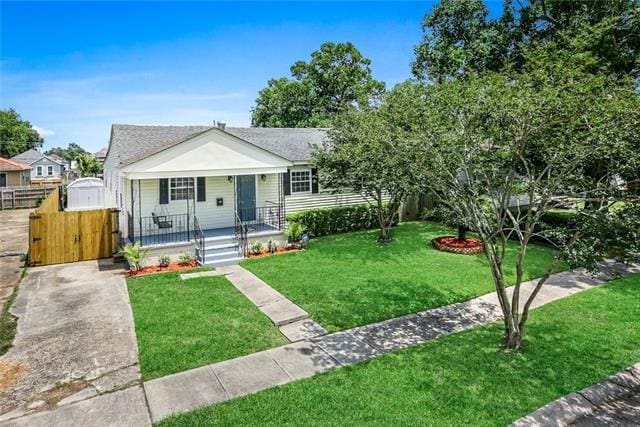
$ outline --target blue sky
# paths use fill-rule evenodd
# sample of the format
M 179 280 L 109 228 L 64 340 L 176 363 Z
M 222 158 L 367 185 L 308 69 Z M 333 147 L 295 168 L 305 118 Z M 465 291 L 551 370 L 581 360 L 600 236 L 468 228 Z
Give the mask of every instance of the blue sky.
M 289 66 L 297 60 L 305 59 L 325 41 L 351 41 L 371 60 L 374 77 L 391 86 L 410 77 L 413 48 L 420 39 L 422 18 L 433 6 L 434 2 L 197 2 L 2 2 L 0 6 L 1 41 L 0 86 L 0 107 L 13 107 L 40 130 L 45 139 L 45 148 L 76 142 L 93 152 L 107 144 L 111 123 L 156 124 L 209 124 L 216 120 L 226 121 L 229 125 L 246 126 L 250 125 L 250 111 L 258 92 L 271 77 L 289 76 Z M 492 9 L 501 8 L 499 1 L 491 5 Z

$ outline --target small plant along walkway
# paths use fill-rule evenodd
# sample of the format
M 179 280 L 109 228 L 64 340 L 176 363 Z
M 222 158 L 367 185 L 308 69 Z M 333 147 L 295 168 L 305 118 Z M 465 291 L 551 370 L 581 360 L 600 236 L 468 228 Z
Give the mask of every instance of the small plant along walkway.
M 389 352 L 420 344 L 450 334 L 473 328 L 500 319 L 501 313 L 495 292 L 463 303 L 458 303 L 302 341 L 149 381 L 144 384 L 152 421 L 156 422 L 171 415 L 214 404 L 307 377 L 336 368 L 361 362 Z M 602 265 L 602 272 L 595 277 L 587 274 L 582 269 L 555 274 L 540 291 L 535 303 L 536 307 L 599 285 L 616 277 L 640 272 L 640 264 L 626 265 L 610 262 Z M 235 281 L 228 275 L 230 281 L 248 286 L 254 282 L 239 269 L 234 269 Z M 535 280 L 522 284 L 522 294 L 525 298 L 535 286 Z
M 524 427 L 536 425 L 578 426 L 583 427 L 599 425 L 636 425 L 640 419 L 640 363 L 609 377 L 601 382 L 574 393 L 569 394 L 546 405 L 513 423 L 510 427 Z
M 312 338 L 326 334 L 326 330 L 309 318 L 308 313 L 253 274 L 245 269 L 237 265 L 220 267 L 215 271 L 224 275 L 231 283 L 266 315 L 280 330 L 285 337 L 291 342 Z

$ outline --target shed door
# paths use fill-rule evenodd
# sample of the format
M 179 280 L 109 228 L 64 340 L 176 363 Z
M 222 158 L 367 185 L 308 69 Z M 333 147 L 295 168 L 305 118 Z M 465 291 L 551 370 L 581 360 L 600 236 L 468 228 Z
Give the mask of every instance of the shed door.
M 254 221 L 256 217 L 255 207 L 256 209 L 256 190 L 255 175 L 243 175 L 237 177 L 237 207 L 238 215 L 242 221 Z

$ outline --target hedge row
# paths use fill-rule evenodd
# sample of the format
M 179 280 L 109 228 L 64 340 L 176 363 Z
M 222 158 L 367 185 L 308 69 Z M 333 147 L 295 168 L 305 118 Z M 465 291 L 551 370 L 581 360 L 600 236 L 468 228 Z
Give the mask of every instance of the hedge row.
M 288 221 L 297 222 L 303 225 L 308 233 L 313 236 L 319 236 L 346 232 L 370 229 L 378 227 L 377 216 L 377 209 L 368 205 L 359 205 L 355 206 L 316 209 L 294 213 L 287 216 Z
M 574 211 L 568 210 L 553 210 L 546 213 L 542 216 L 541 221 L 547 226 L 544 228 L 575 228 L 580 218 L 579 214 Z

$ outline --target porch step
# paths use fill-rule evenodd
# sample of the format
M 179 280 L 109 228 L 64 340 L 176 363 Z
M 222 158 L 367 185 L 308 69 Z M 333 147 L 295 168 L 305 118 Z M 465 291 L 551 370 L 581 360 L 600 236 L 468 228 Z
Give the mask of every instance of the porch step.
M 237 243 L 233 242 L 234 243 L 229 243 L 214 245 L 205 245 L 205 250 L 206 256 L 221 255 L 227 254 L 231 252 L 235 253 L 239 252 L 239 247 Z
M 205 245 L 205 247 L 207 247 L 215 245 L 222 245 L 226 244 L 235 243 L 236 241 L 236 236 L 232 234 L 230 235 L 225 235 L 209 237 L 205 237 L 204 241 Z
M 207 258 L 206 263 L 205 261 L 204 266 L 211 267 L 218 267 L 237 264 L 244 259 L 236 253 L 234 257 L 220 258 L 210 258 L 212 259 Z

